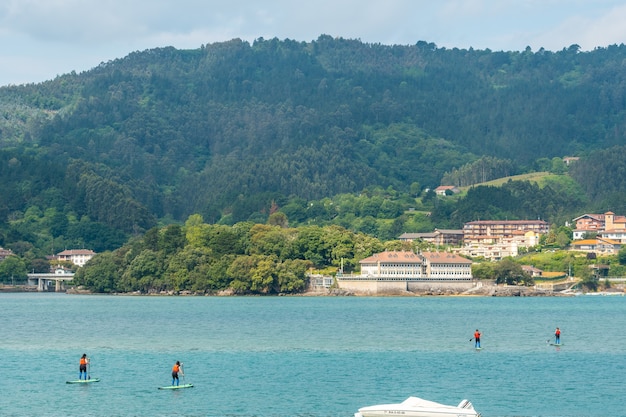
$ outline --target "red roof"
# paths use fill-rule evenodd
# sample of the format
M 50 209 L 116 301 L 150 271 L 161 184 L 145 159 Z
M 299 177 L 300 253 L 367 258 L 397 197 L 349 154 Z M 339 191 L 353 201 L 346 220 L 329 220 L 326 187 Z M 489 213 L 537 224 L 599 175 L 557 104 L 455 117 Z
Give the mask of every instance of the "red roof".
M 453 253 L 447 252 L 422 252 L 422 256 L 430 262 L 433 263 L 442 263 L 471 264 L 472 261 Z
M 423 261 L 422 257 L 412 252 L 408 251 L 387 251 L 375 254 L 360 261 L 361 264 L 364 263 L 389 262 L 402 263 L 422 263 Z
M 57 256 L 64 256 L 83 255 L 96 255 L 94 254 L 96 253 L 91 250 L 85 249 L 74 249 L 70 250 L 65 250 L 57 254 Z
M 470 264 L 473 262 L 456 254 L 448 252 L 425 252 L 418 254 L 408 251 L 386 251 L 384 252 L 375 254 L 360 261 L 360 264 L 369 263 L 385 262 L 392 263 L 422 263 L 425 259 L 432 263 L 445 263 Z

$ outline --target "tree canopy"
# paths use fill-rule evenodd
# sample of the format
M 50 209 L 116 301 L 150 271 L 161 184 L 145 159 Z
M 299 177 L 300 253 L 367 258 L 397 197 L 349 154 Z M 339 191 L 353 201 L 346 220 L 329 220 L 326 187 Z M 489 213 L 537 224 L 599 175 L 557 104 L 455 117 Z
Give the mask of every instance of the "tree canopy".
M 0 242 L 32 263 L 64 247 L 87 247 L 96 251 L 111 250 L 155 227 L 181 223 L 196 213 L 212 225 L 229 226 L 249 222 L 293 227 L 335 225 L 387 241 L 403 232 L 459 227 L 464 222 L 481 218 L 541 218 L 560 225 L 586 210 L 626 212 L 625 161 L 621 160 L 626 136 L 626 82 L 622 76 L 626 46 L 617 44 L 584 53 L 574 46 L 558 51 L 501 51 L 440 48 L 423 40 L 413 45 L 381 45 L 323 35 L 311 42 L 259 38 L 251 43 L 236 39 L 185 51 L 169 47 L 135 52 L 79 74 L 64 74 L 44 83 L 0 87 Z M 477 186 L 479 182 L 530 171 L 550 171 L 552 183 L 512 182 L 501 187 Z M 472 187 L 466 194 L 439 199 L 431 190 L 440 184 Z M 232 235 L 197 231 L 193 239 L 222 241 L 221 254 Z M 567 167 L 561 158 L 575 155 L 581 159 Z M 286 249 L 265 241 L 277 253 Z

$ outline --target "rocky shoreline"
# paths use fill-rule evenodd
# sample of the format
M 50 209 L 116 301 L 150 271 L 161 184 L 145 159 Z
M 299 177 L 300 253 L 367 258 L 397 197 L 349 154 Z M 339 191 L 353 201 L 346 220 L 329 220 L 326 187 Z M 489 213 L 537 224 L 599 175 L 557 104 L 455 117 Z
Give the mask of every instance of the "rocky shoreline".
M 378 294 L 360 293 L 342 289 L 331 289 L 325 292 L 321 291 L 308 293 L 305 295 L 336 296 L 451 296 L 464 297 L 469 296 L 488 297 L 570 297 L 582 294 L 615 295 L 626 295 L 626 288 L 623 286 L 617 286 L 593 293 L 585 293 L 569 291 L 553 291 L 537 289 L 533 287 L 507 286 L 494 285 L 486 285 L 468 290 L 464 290 L 445 288 L 435 286 L 414 291 L 406 291 L 402 292 Z
M 392 292 L 375 294 L 367 293 L 361 293 L 338 288 L 319 290 L 312 290 L 297 294 L 279 294 L 279 296 L 371 296 L 377 297 L 394 296 L 416 297 L 423 296 L 448 296 L 455 297 L 474 296 L 483 297 L 487 296 L 494 297 L 569 297 L 581 294 L 576 292 L 566 291 L 561 292 L 545 290 L 539 290 L 533 287 L 505 286 L 490 284 L 484 284 L 479 287 L 475 287 L 469 290 L 458 288 L 441 287 L 433 286 L 413 291 Z M 111 295 L 162 296 L 238 296 L 231 291 L 226 290 L 215 294 L 201 294 L 188 291 L 177 292 L 165 291 L 146 294 L 142 293 L 116 293 Z M 36 287 L 26 286 L 16 286 L 0 285 L 0 293 L 37 292 Z M 587 294 L 610 295 L 626 295 L 626 286 L 622 285 L 605 289 L 600 292 Z M 94 293 L 80 287 L 70 287 L 64 293 L 71 294 L 88 295 Z

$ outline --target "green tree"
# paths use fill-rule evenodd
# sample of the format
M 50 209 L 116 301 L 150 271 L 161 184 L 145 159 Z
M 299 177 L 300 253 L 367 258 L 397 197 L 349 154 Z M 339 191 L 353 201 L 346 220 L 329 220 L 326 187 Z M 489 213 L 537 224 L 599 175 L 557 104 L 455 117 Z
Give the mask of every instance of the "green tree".
M 411 196 L 416 197 L 418 197 L 421 192 L 421 185 L 419 182 L 415 181 L 411 183 L 410 188 L 410 192 Z
M 159 242 L 158 246 L 166 255 L 170 255 L 181 249 L 185 246 L 186 242 L 186 237 L 181 226 L 177 224 L 171 224 L 164 228 L 159 235 Z
M 495 264 L 488 262 L 482 262 L 480 263 L 476 263 L 471 266 L 472 271 L 472 275 L 475 279 L 484 280 L 496 280 Z
M 500 284 L 517 285 L 523 284 L 526 285 L 530 285 L 533 283 L 533 279 L 528 274 L 524 272 L 521 266 L 509 258 L 505 258 L 497 263 L 494 267 L 494 273 L 496 277 L 496 283 Z
M 562 158 L 557 157 L 553 157 L 551 161 L 551 165 L 550 172 L 554 173 L 555 174 L 562 174 L 566 172 L 567 171 L 567 167 L 565 163 Z
M 592 273 L 591 269 L 587 266 L 580 270 L 579 275 L 581 279 L 580 283 L 582 286 L 590 291 L 597 291 L 599 282 L 598 277 Z
M 162 275 L 161 271 L 163 265 L 156 252 L 147 249 L 142 251 L 139 255 L 134 258 L 122 274 L 121 284 L 124 291 L 140 291 L 147 294 L 151 290 L 160 290 L 165 289 L 165 283 L 162 279 Z
M 239 255 L 235 258 L 228 268 L 227 271 L 228 276 L 231 280 L 230 287 L 236 294 L 243 294 L 251 292 L 252 280 L 252 274 L 258 262 L 258 256 Z
M 268 219 L 268 223 L 269 225 L 278 226 L 284 228 L 288 227 L 288 220 L 286 214 L 280 211 L 271 214 Z
M 27 268 L 29 272 L 42 273 L 46 273 L 50 272 L 50 269 L 51 265 L 49 260 L 42 258 L 36 258 L 29 261 Z
M 262 257 L 258 258 L 255 266 L 252 271 L 250 278 L 250 291 L 257 293 L 269 293 L 274 283 L 276 271 L 275 266 L 275 259 L 272 257 Z
M 7 283 L 11 283 L 17 281 L 22 281 L 26 278 L 27 274 L 26 266 L 24 261 L 20 258 L 16 256 L 7 256 L 4 260 L 0 261 L 0 278 L 3 282 Z
M 279 263 L 276 267 L 276 278 L 274 284 L 274 292 L 279 293 L 295 293 L 300 292 L 306 289 L 307 281 L 306 272 L 312 266 L 311 262 L 304 260 L 288 260 Z
M 619 250 L 618 255 L 618 261 L 620 265 L 626 265 L 626 247 L 623 247 Z
M 76 273 L 73 280 L 76 285 L 83 286 L 94 292 L 101 293 L 109 293 L 124 290 L 118 287 L 120 280 L 120 275 L 121 266 L 119 261 L 115 254 L 111 252 L 104 252 L 96 255 L 89 261 L 87 265 L 79 269 Z

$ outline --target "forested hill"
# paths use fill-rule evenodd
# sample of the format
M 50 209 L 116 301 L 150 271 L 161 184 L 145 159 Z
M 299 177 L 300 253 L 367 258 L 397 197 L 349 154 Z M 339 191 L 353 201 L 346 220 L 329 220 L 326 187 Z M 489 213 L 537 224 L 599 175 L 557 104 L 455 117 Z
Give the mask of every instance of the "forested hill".
M 194 50 L 159 48 L 134 53 L 80 74 L 66 74 L 44 83 L 0 88 L 1 193 L 0 212 L 3 221 L 35 204 L 92 221 L 112 233 L 148 230 L 160 217 L 183 221 L 189 214 L 200 213 L 211 223 L 229 214 L 233 222 L 247 219 L 290 197 L 316 200 L 342 193 L 356 193 L 373 185 L 407 192 L 412 183 L 435 188 L 444 174 L 485 156 L 510 161 L 507 175 L 531 168 L 538 159 L 577 155 L 626 143 L 626 46 L 622 45 L 581 52 L 576 44 L 557 52 L 541 51 L 506 52 L 439 48 L 427 41 L 408 46 L 390 46 L 322 36 L 312 42 L 260 39 L 251 44 L 240 40 L 206 45 Z

